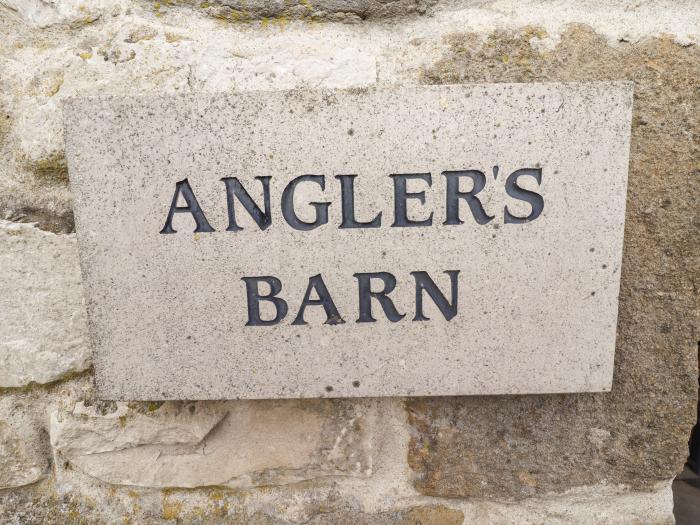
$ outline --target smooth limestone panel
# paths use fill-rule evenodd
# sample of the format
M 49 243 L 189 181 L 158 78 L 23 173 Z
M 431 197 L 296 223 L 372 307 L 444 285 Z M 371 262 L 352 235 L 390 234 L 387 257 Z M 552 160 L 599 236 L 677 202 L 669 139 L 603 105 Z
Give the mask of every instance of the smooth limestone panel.
M 65 104 L 66 146 L 99 393 L 107 399 L 189 399 L 501 394 L 605 391 L 611 388 L 624 222 L 633 84 L 625 82 L 418 86 L 385 90 L 263 92 L 190 97 L 76 98 Z

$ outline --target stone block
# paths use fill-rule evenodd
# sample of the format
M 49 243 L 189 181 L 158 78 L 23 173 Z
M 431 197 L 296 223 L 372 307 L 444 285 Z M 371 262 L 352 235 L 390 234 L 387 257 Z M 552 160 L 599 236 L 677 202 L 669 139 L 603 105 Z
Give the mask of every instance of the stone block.
M 49 450 L 46 433 L 39 418 L 28 400 L 12 394 L 6 394 L 0 398 L 0 490 L 32 484 L 45 477 L 49 470 Z
M 579 84 L 504 84 L 359 91 L 302 91 L 146 99 L 112 98 L 73 99 L 66 106 L 66 144 L 94 343 L 97 387 L 107 399 L 186 399 L 334 397 L 606 391 L 611 383 L 628 158 L 632 92 L 630 83 L 583 83 Z
M 0 387 L 19 387 L 34 383 L 47 383 L 86 369 L 90 364 L 91 353 L 87 343 L 87 331 L 83 293 L 75 236 L 71 235 L 58 235 L 43 231 L 30 224 L 20 224 L 0 220 L 0 310 L 2 317 L 0 324 Z
M 331 401 L 306 402 L 239 402 L 192 402 L 136 404 L 131 407 L 120 403 L 107 413 L 81 405 L 70 413 L 56 412 L 51 416 L 51 443 L 61 458 L 69 462 L 71 467 L 108 483 L 149 487 L 186 487 L 213 486 L 244 487 L 285 484 L 327 476 L 365 477 L 372 472 L 367 426 L 361 406 Z

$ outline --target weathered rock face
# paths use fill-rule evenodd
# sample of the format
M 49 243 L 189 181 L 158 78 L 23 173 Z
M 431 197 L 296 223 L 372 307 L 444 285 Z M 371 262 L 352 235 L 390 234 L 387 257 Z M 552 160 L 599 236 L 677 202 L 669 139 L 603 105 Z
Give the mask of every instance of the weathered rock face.
M 461 511 L 441 506 L 423 506 L 372 514 L 362 512 L 340 511 L 316 515 L 308 523 L 316 525 L 331 523 L 339 525 L 351 525 L 359 523 L 370 523 L 378 525 L 461 525 L 464 521 L 464 515 Z
M 224 22 L 233 23 L 260 21 L 264 24 L 284 26 L 292 21 L 358 23 L 366 20 L 402 18 L 427 14 L 441 0 L 316 0 L 312 2 L 307 0 L 210 0 L 206 1 L 194 0 L 170 0 L 162 2 L 142 2 L 156 16 L 166 15 L 170 11 L 186 8 Z M 130 7 L 129 2 L 122 0 L 105 0 L 89 4 L 76 0 L 63 0 L 59 2 L 40 0 L 4 0 L 7 6 L 18 11 L 35 26 L 45 28 L 53 25 L 64 24 L 74 28 L 99 21 L 102 17 L 112 15 Z
M 49 471 L 49 457 L 45 446 L 46 432 L 36 414 L 31 407 L 31 401 L 20 396 L 8 394 L 0 398 L 0 489 L 12 488 L 30 484 L 42 479 Z
M 697 88 L 700 54 L 696 47 L 682 47 L 666 39 L 655 39 L 632 46 L 624 43 L 614 49 L 588 29 L 578 27 L 567 32 L 554 50 L 540 52 L 529 43 L 536 31 L 491 35 L 483 45 L 477 44 L 473 35 L 453 35 L 450 52 L 425 71 L 426 82 L 457 82 L 626 79 L 635 81 L 634 113 L 614 386 L 611 394 L 574 396 L 531 396 L 516 398 L 474 398 L 415 400 L 408 403 L 415 432 L 408 460 L 418 475 L 416 486 L 422 493 L 450 497 L 528 495 L 603 482 L 628 483 L 641 489 L 673 476 L 685 457 L 689 430 L 694 422 L 697 385 L 697 292 L 700 273 L 700 249 L 696 240 L 700 217 L 699 119 L 700 93 Z
M 392 18 L 426 14 L 439 0 L 325 0 L 312 2 L 304 0 L 282 1 L 256 0 L 252 1 L 240 0 L 215 0 L 203 3 L 195 0 L 188 0 L 182 3 L 200 9 L 209 16 L 232 22 L 241 22 L 261 19 L 266 23 L 286 24 L 288 20 L 329 21 L 348 23 L 356 23 L 364 20 Z
M 74 236 L 57 235 L 42 231 L 32 226 L 0 220 L 0 308 L 3 318 L 0 324 L 0 387 L 19 387 L 33 383 L 45 383 L 57 380 L 66 375 L 84 370 L 89 366 L 90 352 L 87 343 L 87 331 L 79 264 Z
M 240 487 L 287 484 L 323 476 L 367 476 L 371 474 L 369 447 L 362 407 L 341 402 L 272 402 L 152 403 L 145 412 L 120 404 L 113 404 L 107 413 L 80 404 L 69 414 L 55 413 L 51 419 L 51 444 L 60 457 L 85 474 L 113 484 L 152 487 L 176 487 L 219 486 Z
M 562 6 L 544 1 L 497 1 L 309 3 L 316 16 L 301 15 L 301 2 L 250 2 L 245 25 L 234 20 L 243 3 L 44 0 L 0 0 L 0 219 L 0 309 L 0 489 L 0 522 L 63 524 L 94 523 L 448 523 L 671 523 L 670 480 L 684 459 L 697 393 L 698 232 L 700 63 L 697 2 L 607 2 L 592 0 Z M 79 273 L 72 234 L 72 202 L 63 150 L 61 103 L 76 94 L 147 94 L 289 89 L 298 87 L 365 88 L 422 83 L 574 81 L 598 79 L 636 82 L 628 204 L 615 377 L 612 393 L 597 395 L 360 400 L 337 402 L 202 402 L 114 404 L 95 400 L 88 360 Z M 345 22 L 368 19 L 361 24 L 329 23 L 331 16 Z

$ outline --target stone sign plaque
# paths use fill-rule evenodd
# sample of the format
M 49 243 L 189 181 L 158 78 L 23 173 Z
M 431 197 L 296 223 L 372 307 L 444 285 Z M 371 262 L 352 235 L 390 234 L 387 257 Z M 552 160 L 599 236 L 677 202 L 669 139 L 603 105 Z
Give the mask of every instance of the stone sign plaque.
M 385 90 L 252 93 L 179 97 L 73 99 L 66 104 L 66 144 L 98 388 L 106 399 L 185 399 L 508 394 L 607 391 L 612 381 L 626 193 L 632 99 L 630 82 L 567 84 L 509 84 L 415 87 Z

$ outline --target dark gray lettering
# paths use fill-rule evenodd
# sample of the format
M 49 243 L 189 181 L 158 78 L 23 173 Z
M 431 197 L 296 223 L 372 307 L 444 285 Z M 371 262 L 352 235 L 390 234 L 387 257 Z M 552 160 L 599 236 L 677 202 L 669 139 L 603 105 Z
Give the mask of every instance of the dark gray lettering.
M 421 204 L 425 204 L 425 192 L 407 192 L 406 184 L 408 180 L 421 180 L 427 183 L 430 188 L 432 182 L 430 173 L 416 173 L 412 174 L 391 174 L 394 184 L 394 222 L 391 227 L 411 227 L 428 226 L 432 225 L 432 221 L 433 213 L 431 212 L 428 218 L 423 220 L 412 220 L 407 217 L 407 199 L 413 199 L 418 200 Z
M 534 178 L 540 186 L 542 178 L 542 168 L 526 168 L 515 171 L 509 175 L 505 184 L 505 188 L 508 195 L 516 199 L 530 203 L 531 211 L 527 217 L 518 217 L 511 214 L 506 205 L 504 208 L 504 223 L 520 224 L 533 221 L 542 213 L 544 205 L 543 197 L 539 194 L 518 186 L 517 181 L 520 176 L 530 176 Z
M 358 175 L 336 175 L 335 178 L 341 181 L 342 222 L 339 228 L 377 228 L 381 226 L 381 220 L 382 214 L 380 211 L 375 218 L 368 222 L 359 222 L 356 220 L 354 206 L 354 180 Z
M 448 302 L 445 296 L 440 290 L 427 272 L 421 271 L 410 272 L 414 277 L 416 286 L 415 292 L 416 312 L 413 321 L 421 321 L 430 320 L 425 315 L 423 309 L 423 291 L 426 291 L 447 321 L 449 321 L 457 315 L 458 307 L 458 279 L 459 269 L 442 272 L 450 276 L 451 290 L 451 302 Z
M 263 198 L 265 210 L 264 213 L 253 200 L 237 178 L 226 177 L 221 179 L 225 184 L 227 191 L 227 200 L 229 224 L 226 231 L 239 231 L 243 229 L 236 223 L 234 203 L 234 196 L 236 196 L 246 210 L 254 220 L 261 230 L 264 230 L 270 226 L 271 222 L 270 195 L 270 190 L 269 185 L 271 177 L 269 176 L 254 177 L 260 181 L 263 187 Z
M 296 317 L 292 323 L 294 325 L 306 325 L 304 318 L 304 313 L 307 306 L 312 305 L 318 305 L 323 307 L 326 314 L 327 318 L 324 324 L 334 325 L 346 322 L 341 317 L 323 280 L 320 274 L 310 277 L 305 295 Z M 318 299 L 310 299 L 311 294 L 315 289 Z
M 486 178 L 483 172 L 476 170 L 466 170 L 462 171 L 445 171 L 441 174 L 445 176 L 447 185 L 446 194 L 446 219 L 443 225 L 455 225 L 465 223 L 460 219 L 459 212 L 460 198 L 466 201 L 474 218 L 478 224 L 483 225 L 491 221 L 494 217 L 487 214 L 484 209 L 482 204 L 476 195 L 483 190 L 486 184 Z M 473 182 L 473 188 L 467 192 L 463 192 L 459 190 L 459 182 L 462 177 L 470 178 Z
M 283 192 L 282 199 L 282 213 L 287 223 L 295 229 L 305 231 L 311 230 L 328 222 L 328 212 L 329 202 L 320 203 L 316 202 L 309 203 L 315 208 L 316 214 L 316 219 L 312 222 L 305 222 L 300 220 L 296 214 L 294 207 L 294 193 L 297 185 L 302 182 L 306 181 L 313 182 L 319 185 L 325 191 L 325 177 L 321 175 L 303 175 L 292 180 L 287 186 Z
M 396 285 L 396 278 L 391 274 L 387 272 L 376 272 L 374 273 L 356 273 L 352 275 L 358 279 L 359 301 L 359 317 L 357 322 L 374 322 L 377 320 L 372 317 L 371 304 L 372 298 L 376 299 L 380 304 L 387 318 L 392 322 L 396 322 L 405 317 L 405 314 L 399 314 L 392 301 L 388 296 L 394 289 Z M 371 279 L 377 279 L 383 282 L 383 289 L 379 291 L 371 291 Z
M 175 213 L 190 213 L 194 219 L 196 224 L 195 233 L 202 232 L 213 232 L 215 231 L 208 222 L 189 184 L 188 179 L 185 179 L 176 183 L 176 188 L 165 224 L 160 233 L 163 234 L 172 234 L 177 232 L 172 226 L 172 221 Z M 181 194 L 186 203 L 186 206 L 177 206 L 177 200 Z
M 242 279 L 246 285 L 246 289 L 248 312 L 248 321 L 245 326 L 264 326 L 275 325 L 286 316 L 288 309 L 287 303 L 282 299 L 276 296 L 282 291 L 282 283 L 278 278 L 271 276 L 260 276 L 258 277 L 243 277 Z M 260 316 L 260 301 L 266 301 L 270 302 L 274 305 L 276 312 L 275 318 L 268 320 L 263 320 Z M 260 295 L 258 284 L 263 281 L 270 286 L 270 292 L 266 295 Z

